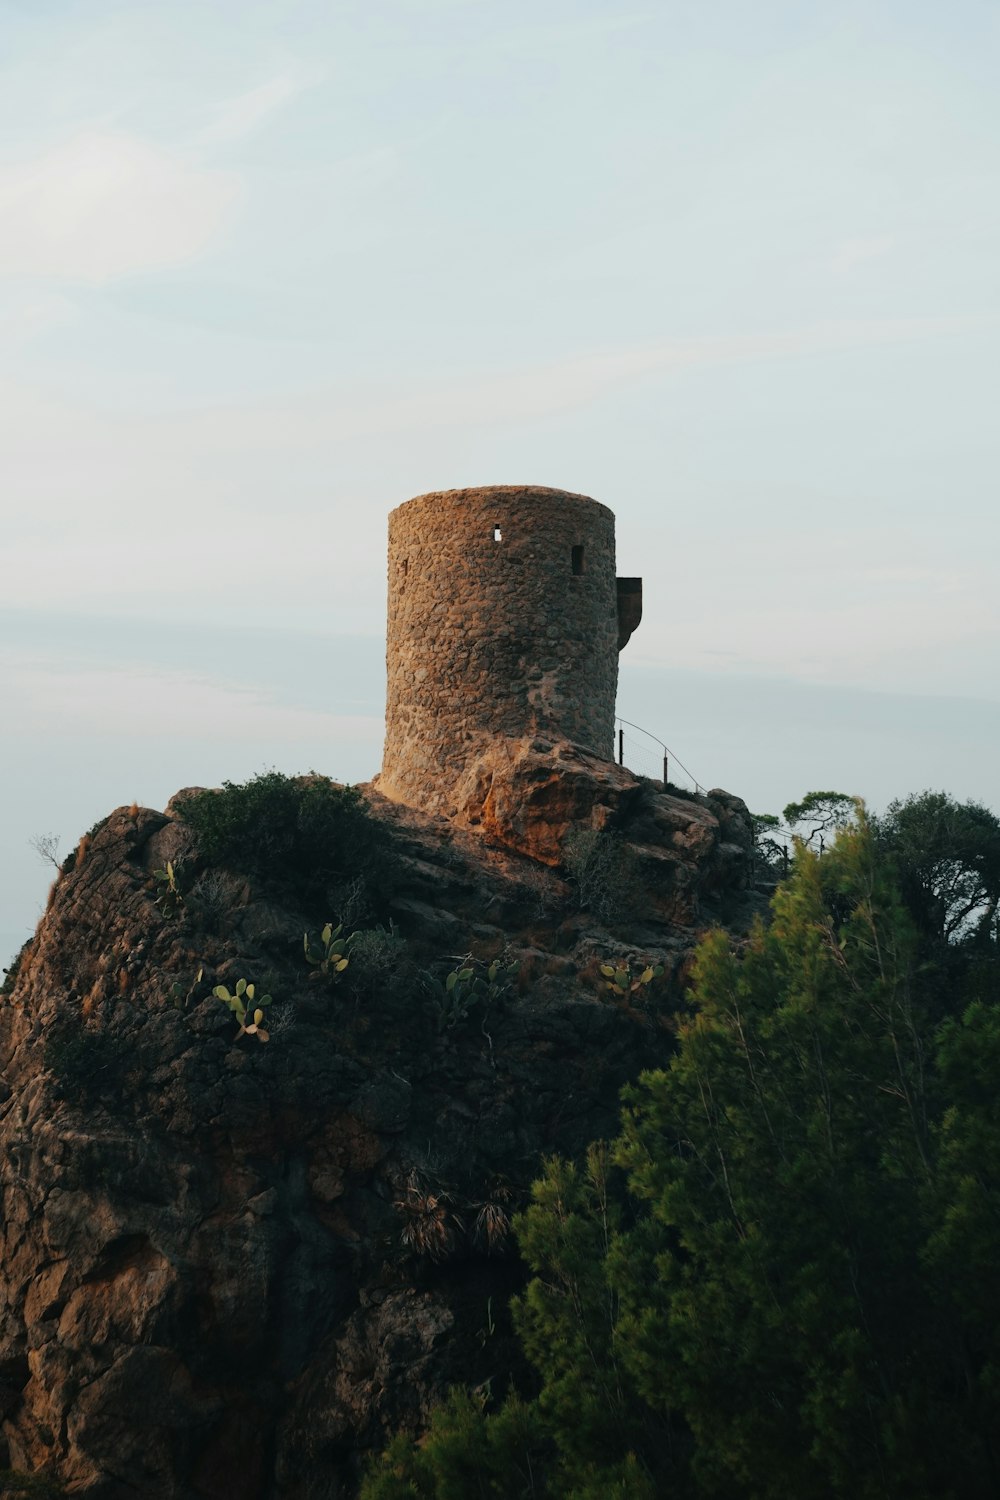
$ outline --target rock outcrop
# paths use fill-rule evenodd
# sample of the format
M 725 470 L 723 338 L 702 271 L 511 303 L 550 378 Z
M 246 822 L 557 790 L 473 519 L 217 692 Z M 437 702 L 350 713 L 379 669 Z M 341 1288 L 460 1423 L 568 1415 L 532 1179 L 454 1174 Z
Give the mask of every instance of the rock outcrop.
M 451 816 L 464 826 L 478 829 L 490 842 L 553 868 L 565 861 L 567 837 L 581 830 L 617 834 L 643 865 L 642 885 L 648 914 L 679 926 L 698 922 L 706 899 L 744 884 L 753 829 L 743 801 L 719 790 L 695 797 L 637 778 L 633 773 L 570 742 L 529 738 L 497 741 L 470 763 Z
M 381 928 L 340 978 L 311 979 L 301 940 L 339 913 L 307 909 L 284 888 L 206 865 L 178 810 L 118 809 L 82 845 L 0 1005 L 0 1189 L 0 1412 L 11 1466 L 55 1473 L 73 1494 L 97 1500 L 351 1496 L 365 1454 L 401 1426 L 417 1427 L 451 1384 L 491 1382 L 500 1391 L 520 1367 L 504 1309 L 522 1274 L 507 1231 L 545 1153 L 574 1153 L 614 1128 L 621 1084 L 667 1057 L 687 959 L 698 927 L 746 916 L 746 808 L 724 793 L 686 799 L 560 748 L 526 743 L 508 765 L 481 766 L 469 783 L 464 826 L 372 797 L 372 812 L 391 832 L 397 879 L 382 901 Z M 615 857 L 592 878 L 630 881 L 629 900 L 580 907 L 580 889 L 555 868 L 571 826 L 597 838 Z M 441 981 L 468 953 L 521 966 L 491 1000 L 457 1007 Z M 597 972 L 601 958 L 661 960 L 668 971 L 642 1010 L 614 1001 Z M 243 1034 L 211 989 L 246 979 L 272 992 L 268 1043 Z M 153 874 L 172 861 L 184 896 L 172 910 Z

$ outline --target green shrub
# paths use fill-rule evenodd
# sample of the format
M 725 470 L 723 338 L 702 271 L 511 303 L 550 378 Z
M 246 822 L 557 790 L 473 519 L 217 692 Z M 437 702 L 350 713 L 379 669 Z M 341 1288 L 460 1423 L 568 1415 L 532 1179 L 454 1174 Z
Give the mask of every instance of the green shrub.
M 427 1433 L 419 1442 L 404 1432 L 396 1436 L 386 1451 L 370 1465 L 360 1490 L 361 1500 L 416 1500 L 416 1496 L 445 1500 L 469 1497 L 478 1500 L 514 1500 L 519 1497 L 551 1495 L 545 1476 L 550 1447 L 536 1407 L 510 1395 L 497 1412 L 488 1415 L 486 1391 L 472 1393 L 456 1388 L 433 1414 Z M 608 1488 L 602 1492 L 602 1500 L 622 1500 L 625 1490 Z M 649 1491 L 637 1489 L 629 1493 L 629 1500 L 644 1500 Z
M 326 900 L 326 893 L 348 878 L 363 878 L 369 885 L 385 891 L 392 873 L 387 831 L 371 817 L 364 799 L 354 788 L 338 786 L 314 773 L 295 779 L 270 770 L 241 785 L 226 781 L 220 790 L 202 792 L 185 799 L 178 812 L 195 833 L 201 854 L 208 860 L 293 890 L 302 900 Z
M 388 928 L 380 926 L 355 932 L 352 939 L 350 980 L 353 993 L 384 999 L 392 999 L 413 986 L 414 970 L 405 941 L 391 922 Z

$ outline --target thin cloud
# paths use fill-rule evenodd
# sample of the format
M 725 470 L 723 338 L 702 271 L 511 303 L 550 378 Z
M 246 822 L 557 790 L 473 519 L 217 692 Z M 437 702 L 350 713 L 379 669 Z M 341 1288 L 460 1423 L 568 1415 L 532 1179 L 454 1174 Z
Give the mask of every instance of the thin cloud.
M 319 81 L 319 76 L 304 78 L 281 74 L 245 92 L 221 102 L 215 108 L 213 121 L 199 136 L 204 144 L 228 144 L 242 139 L 258 129 L 290 100 Z
M 39 155 L 0 165 L 0 274 L 12 277 L 96 284 L 189 261 L 203 252 L 227 223 L 240 191 L 233 175 L 199 167 L 136 136 L 106 129 L 79 131 Z
M 475 423 L 489 426 L 542 417 L 589 404 L 616 386 L 669 371 L 807 356 L 936 337 L 969 327 L 972 320 L 956 318 L 833 321 L 788 331 L 750 335 L 710 336 L 664 341 L 649 346 L 584 355 L 491 376 L 470 378 L 372 402 L 324 405 L 327 433 L 338 438 Z
M 200 739 L 228 741 L 237 736 L 290 744 L 324 739 L 347 743 L 366 743 L 381 736 L 382 716 L 328 712 L 276 702 L 265 692 L 179 671 L 60 667 L 43 658 L 4 652 L 0 657 L 0 681 L 20 737 L 29 733 L 60 734 L 73 733 L 168 739 L 196 728 Z
M 177 414 L 156 424 L 160 442 L 169 426 L 179 429 L 171 446 L 195 444 L 203 452 L 244 453 L 317 452 L 364 439 L 438 430 L 497 427 L 545 418 L 588 406 L 621 385 L 683 370 L 815 356 L 862 348 L 922 341 L 983 325 L 965 317 L 830 321 L 787 331 L 747 335 L 710 335 L 582 355 L 491 373 L 471 371 L 451 379 L 405 386 L 372 383 L 367 389 L 330 387 L 293 405 L 276 401 L 267 405 L 236 405 Z
M 33 475 L 32 491 L 58 479 L 78 452 L 86 461 L 75 464 L 74 486 L 78 499 L 87 483 L 106 494 L 110 475 L 124 482 L 123 504 L 132 504 L 134 481 L 141 476 L 146 490 L 160 482 L 170 495 L 177 463 L 183 476 L 196 456 L 286 459 L 287 453 L 328 455 L 345 443 L 434 430 L 499 427 L 548 417 L 588 406 L 623 384 L 685 370 L 825 355 L 862 348 L 919 342 L 982 326 L 982 321 L 962 318 L 916 318 L 830 322 L 770 333 L 695 337 L 588 354 L 491 373 L 473 370 L 418 387 L 373 382 L 366 388 L 331 384 L 292 404 L 285 400 L 213 406 L 151 417 L 134 414 L 125 419 L 128 437 L 124 441 L 122 419 L 93 405 L 26 389 L 22 382 L 0 381 L 0 410 L 5 431 L 0 460 L 0 489 L 7 471 Z

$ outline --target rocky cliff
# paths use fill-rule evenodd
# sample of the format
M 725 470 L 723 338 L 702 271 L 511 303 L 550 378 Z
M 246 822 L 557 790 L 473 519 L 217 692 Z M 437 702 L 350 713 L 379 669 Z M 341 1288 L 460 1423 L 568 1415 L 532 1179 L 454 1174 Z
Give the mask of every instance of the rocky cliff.
M 666 1060 L 696 931 L 717 920 L 740 924 L 754 903 L 746 890 L 750 828 L 744 804 L 722 793 L 687 799 L 563 747 L 527 744 L 503 766 L 480 767 L 454 818 L 429 818 L 370 793 L 371 817 L 388 833 L 394 874 L 385 891 L 342 890 L 342 911 L 318 910 L 282 882 L 207 863 L 180 810 L 118 809 L 85 840 L 55 885 L 48 911 L 0 1001 L 2 1252 L 0 1256 L 0 1409 L 10 1465 L 55 1474 L 71 1494 L 102 1500 L 143 1497 L 311 1500 L 353 1494 L 364 1455 L 400 1426 L 416 1427 L 451 1383 L 491 1384 L 497 1392 L 522 1375 L 504 1309 L 522 1274 L 507 1232 L 545 1153 L 574 1153 L 614 1127 L 619 1087 L 642 1068 Z M 211 992 L 243 979 L 271 992 L 266 1041 L 238 1031 L 232 1011 Z M 324 920 L 365 928 L 346 971 L 305 962 L 303 933 L 321 958 Z M 608 959 L 663 963 L 665 975 L 627 1000 L 608 990 L 599 965 Z M 462 967 L 482 976 L 474 992 L 444 978 Z M 502 963 L 492 987 L 485 972 L 491 959 Z M 162 873 L 176 872 L 176 900 Z

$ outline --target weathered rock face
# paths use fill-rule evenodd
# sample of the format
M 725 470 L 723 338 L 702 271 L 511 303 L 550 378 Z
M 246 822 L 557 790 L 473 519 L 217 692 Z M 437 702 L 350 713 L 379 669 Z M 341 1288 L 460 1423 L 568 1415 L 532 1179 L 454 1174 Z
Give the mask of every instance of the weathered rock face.
M 744 882 L 752 832 L 745 804 L 720 790 L 696 797 L 665 790 L 569 742 L 529 739 L 496 741 L 472 762 L 456 793 L 455 820 L 483 834 L 490 842 L 554 868 L 564 863 L 567 837 L 581 829 L 617 834 L 643 868 L 642 884 L 647 908 L 662 920 L 682 925 L 698 922 L 704 900 L 714 892 L 737 889 Z
M 417 1426 L 453 1382 L 504 1384 L 518 1359 L 503 1309 L 521 1274 L 504 1229 L 547 1152 L 573 1153 L 614 1129 L 620 1084 L 670 1055 L 670 1018 L 695 925 L 740 900 L 746 808 L 722 794 L 685 802 L 607 767 L 599 779 L 565 761 L 560 793 L 541 752 L 526 747 L 513 780 L 491 775 L 476 833 L 374 798 L 372 811 L 392 829 L 401 878 L 387 905 L 406 943 L 385 937 L 336 984 L 309 980 L 301 939 L 336 912 L 303 910 L 278 888 L 258 889 L 236 872 L 205 869 L 184 823 L 148 809 L 118 809 L 65 872 L 11 991 L 0 998 L 0 1190 L 0 1411 L 12 1466 L 49 1469 L 88 1500 L 238 1496 L 243 1500 L 309 1500 L 353 1494 L 362 1457 L 399 1426 Z M 591 828 L 618 828 L 644 892 L 640 926 L 630 917 L 612 931 L 581 909 L 551 864 L 572 813 Z M 516 985 L 486 1008 L 451 1015 L 438 976 L 470 951 L 490 958 L 506 947 L 522 961 Z M 596 974 L 596 959 L 630 954 L 665 961 L 669 976 L 643 1013 L 612 1003 Z M 242 1036 L 211 988 L 245 977 L 274 993 L 268 1044 Z M 170 859 L 183 871 L 184 903 L 172 917 L 157 908 L 151 873 Z M 547 809 L 521 837 L 517 797 Z
M 466 826 L 480 829 L 489 840 L 554 868 L 562 862 L 565 837 L 574 826 L 601 830 L 622 822 L 623 816 L 638 799 L 644 786 L 631 772 L 565 741 L 555 743 L 535 738 L 494 741 L 472 760 L 456 793 L 456 818 Z

